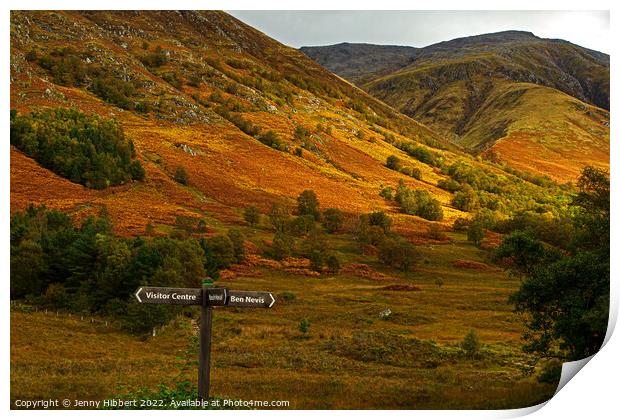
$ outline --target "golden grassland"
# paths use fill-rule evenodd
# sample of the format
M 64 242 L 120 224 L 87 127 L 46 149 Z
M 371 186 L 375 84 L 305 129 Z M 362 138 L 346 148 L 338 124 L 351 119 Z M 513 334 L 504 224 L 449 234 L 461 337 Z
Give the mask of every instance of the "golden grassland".
M 271 291 L 277 295 L 277 303 L 271 310 L 230 308 L 215 308 L 213 325 L 212 395 L 235 399 L 289 400 L 292 408 L 511 408 L 532 405 L 549 399 L 556 387 L 541 384 L 521 372 L 527 358 L 521 351 L 522 318 L 513 313 L 507 299 L 519 283 L 494 265 L 470 264 L 477 268 L 465 269 L 454 266 L 456 260 L 484 262 L 484 253 L 466 242 L 461 234 L 451 234 L 451 242 L 418 247 L 421 261 L 415 270 L 406 274 L 388 270 L 381 276 L 364 276 L 346 268 L 353 264 L 369 264 L 371 272 L 380 269 L 375 258 L 359 255 L 349 235 L 336 235 L 329 240 L 345 263 L 343 273 L 337 276 L 307 277 L 261 266 L 254 277 L 234 277 L 217 283 L 230 288 Z M 145 339 L 132 337 L 113 328 L 52 314 L 11 312 L 11 398 L 59 398 L 102 399 L 144 387 L 155 388 L 160 382 L 172 386 L 179 380 L 195 380 L 193 336 L 195 331 L 189 318 L 182 317 L 165 328 L 158 336 Z M 484 345 L 480 357 L 469 360 L 460 350 L 459 343 L 470 329 L 475 329 Z M 384 288 L 393 285 L 416 286 L 410 291 L 391 291 Z M 301 319 L 309 319 L 310 329 L 305 335 L 298 328 Z M 388 309 L 393 313 L 383 320 L 378 313 Z

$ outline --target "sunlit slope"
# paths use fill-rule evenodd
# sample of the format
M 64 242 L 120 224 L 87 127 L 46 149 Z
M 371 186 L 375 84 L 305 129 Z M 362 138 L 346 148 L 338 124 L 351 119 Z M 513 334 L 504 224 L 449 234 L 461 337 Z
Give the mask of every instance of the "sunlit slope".
M 441 154 L 448 162 L 461 155 L 445 139 L 320 67 L 297 50 L 285 46 L 222 12 L 13 12 L 11 18 L 11 107 L 21 113 L 46 107 L 67 107 L 119 120 L 146 170 L 146 180 L 93 192 L 46 171 L 16 149 L 12 149 L 11 210 L 22 209 L 30 202 L 43 203 L 79 213 L 106 209 L 120 234 L 141 234 L 149 223 L 155 227 L 174 223 L 175 216 L 208 216 L 225 221 L 240 220 L 240 209 L 254 203 L 265 212 L 275 200 L 283 199 L 294 205 L 294 198 L 305 189 L 315 190 L 323 207 L 337 207 L 354 213 L 388 208 L 392 205 L 378 195 L 381 185 L 396 185 L 403 175 L 385 168 L 386 158 L 394 153 L 422 171 L 422 181 L 406 178 L 410 186 L 430 190 L 443 204 L 449 204 L 451 195 L 435 186 L 443 176 L 437 169 L 412 159 L 384 139 L 387 134 L 397 141 L 415 141 Z M 102 96 L 94 87 L 97 75 L 116 89 L 132 84 L 123 103 Z M 188 187 L 174 181 L 175 170 L 182 165 L 190 175 Z M 279 143 L 271 146 L 259 140 L 268 131 L 275 133 Z M 258 134 L 247 133 L 240 121 L 254 125 Z M 446 209 L 447 223 L 460 212 Z M 56 63 L 44 68 L 43 59 Z

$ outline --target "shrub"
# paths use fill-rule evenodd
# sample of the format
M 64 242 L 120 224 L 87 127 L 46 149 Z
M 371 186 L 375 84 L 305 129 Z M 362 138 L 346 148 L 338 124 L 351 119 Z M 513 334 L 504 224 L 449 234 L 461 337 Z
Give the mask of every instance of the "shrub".
M 144 102 L 136 102 L 135 105 L 135 111 L 139 113 L 146 114 L 148 113 L 150 108 L 148 104 Z
M 109 74 L 105 74 L 95 78 L 90 88 L 93 93 L 105 101 L 126 110 L 134 109 L 135 105 L 131 98 L 134 94 L 135 88 L 132 82 L 120 80 Z
M 295 294 L 291 292 L 285 291 L 280 294 L 280 296 L 283 300 L 288 301 L 292 301 L 296 299 L 296 295 Z
M 164 80 L 171 85 L 177 89 L 181 89 L 182 87 L 182 81 L 178 74 L 175 72 L 168 72 L 170 73 L 165 73 L 161 76 L 163 80 Z
M 368 222 L 370 226 L 378 226 L 386 233 L 390 232 L 391 223 L 392 223 L 391 219 L 385 212 L 381 211 L 376 211 L 368 214 Z
M 39 58 L 38 63 L 41 67 L 50 72 L 53 78 L 54 83 L 65 86 L 73 86 L 78 87 L 82 86 L 86 83 L 89 70 L 84 64 L 79 56 L 70 48 L 63 48 L 52 51 L 50 55 L 44 55 Z
M 59 283 L 53 283 L 48 286 L 44 296 L 45 301 L 53 306 L 58 308 L 62 308 L 66 306 L 68 297 L 66 290 L 63 284 Z
M 157 46 L 155 52 L 146 55 L 140 58 L 140 60 L 146 67 L 151 68 L 157 68 L 167 63 L 168 59 L 166 54 L 161 47 L 162 46 Z
M 294 138 L 297 140 L 304 140 L 309 134 L 309 132 L 305 127 L 301 126 L 296 126 L 294 134 Z
M 259 209 L 255 206 L 249 206 L 245 208 L 244 213 L 244 218 L 247 223 L 251 226 L 255 226 L 259 224 L 260 220 L 260 213 Z
M 315 223 L 314 217 L 311 215 L 303 215 L 295 218 L 291 219 L 288 223 L 287 231 L 296 236 L 301 236 L 308 235 L 314 227 Z
M 537 377 L 538 382 L 543 383 L 551 384 L 555 385 L 558 384 L 561 376 L 562 368 L 562 362 L 557 359 L 552 359 L 545 364 L 542 369 L 540 373 Z
M 177 182 L 184 185 L 188 185 L 189 181 L 189 178 L 187 173 L 184 167 L 182 166 L 178 166 L 175 172 L 174 179 Z
M 300 321 L 298 328 L 301 333 L 304 334 L 308 333 L 311 325 L 309 320 L 305 318 Z
M 377 226 L 371 226 L 367 224 L 362 224 L 358 227 L 357 236 L 358 240 L 363 243 L 375 246 L 379 245 L 386 235 L 384 231 L 381 227 Z
M 394 192 L 392 188 L 388 186 L 383 188 L 382 188 L 379 194 L 379 195 L 387 200 L 393 200 L 394 196 Z
M 329 255 L 326 262 L 328 269 L 331 274 L 338 274 L 340 270 L 341 266 L 340 261 L 336 256 L 332 254 L 333 255 Z
M 465 218 L 459 217 L 454 221 L 453 226 L 453 231 L 458 232 L 466 232 L 468 229 L 471 222 L 470 220 Z
M 262 143 L 277 150 L 284 151 L 288 148 L 286 145 L 273 130 L 268 130 L 267 132 L 259 136 L 258 140 Z
M 409 155 L 424 163 L 431 165 L 436 165 L 436 159 L 433 153 L 429 150 L 425 148 L 421 147 L 414 147 L 416 148 L 411 148 L 406 151 Z
M 447 179 L 442 179 L 438 181 L 437 186 L 440 188 L 450 192 L 453 193 L 457 191 L 461 188 L 461 184 L 454 180 L 450 178 L 445 178 Z
M 131 162 L 130 167 L 130 172 L 132 179 L 140 181 L 143 181 L 145 177 L 145 171 L 144 169 L 138 160 L 135 160 Z
M 481 348 L 481 343 L 475 331 L 472 328 L 464 338 L 460 345 L 464 352 L 466 356 L 472 358 L 478 356 Z
M 318 272 L 322 271 L 323 266 L 325 261 L 325 256 L 323 251 L 319 249 L 314 249 L 310 252 L 309 256 L 310 264 L 310 268 L 314 271 L 318 271 Z
M 34 48 L 30 50 L 26 53 L 25 58 L 28 62 L 33 62 L 37 60 L 38 56 L 36 51 Z
M 334 233 L 338 231 L 342 226 L 344 219 L 344 215 L 341 210 L 334 208 L 329 208 L 323 211 L 323 225 L 325 229 L 326 229 L 328 233 Z
M 121 327 L 130 333 L 135 334 L 148 334 L 157 326 L 166 324 L 172 320 L 178 313 L 178 308 L 175 308 L 174 305 L 144 305 L 137 302 L 122 302 L 111 314 L 121 320 Z
M 448 236 L 441 229 L 440 225 L 437 223 L 432 223 L 428 226 L 427 231 L 427 236 L 432 239 L 439 240 L 444 240 L 448 239 Z
M 196 88 L 200 87 L 200 86 L 202 82 L 202 77 L 201 79 L 200 75 L 194 74 L 190 74 L 187 78 L 187 83 L 188 85 Z
M 394 155 L 390 155 L 387 159 L 386 164 L 387 167 L 394 170 L 399 170 L 401 166 L 401 162 L 399 158 L 398 157 Z
M 12 299 L 21 298 L 29 294 L 40 295 L 45 289 L 45 280 L 42 275 L 46 269 L 45 254 L 40 244 L 34 241 L 26 239 L 22 241 L 16 246 L 11 246 L 11 254 L 10 258 L 11 272 L 11 282 L 10 293 Z
M 260 131 L 259 127 L 244 119 L 238 114 L 229 114 L 228 112 L 220 113 L 220 115 L 227 119 L 232 123 L 238 128 L 246 134 L 250 136 L 254 136 L 258 135 Z M 269 140 L 269 143 L 264 137 L 263 140 L 258 140 L 273 147 L 275 147 L 271 145 L 276 144 Z

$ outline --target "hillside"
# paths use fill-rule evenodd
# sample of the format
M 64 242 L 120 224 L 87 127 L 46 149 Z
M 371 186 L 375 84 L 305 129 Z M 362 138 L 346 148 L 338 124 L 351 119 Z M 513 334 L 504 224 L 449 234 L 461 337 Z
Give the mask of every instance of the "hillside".
M 510 31 L 464 38 L 443 42 L 415 50 L 415 59 L 408 65 L 406 54 L 400 57 L 403 66 L 397 70 L 386 67 L 372 71 L 379 76 L 369 80 L 373 76 L 367 73 L 361 86 L 373 95 L 473 151 L 480 152 L 492 148 L 505 152 L 502 160 L 512 166 L 523 168 L 527 166 L 536 173 L 545 174 L 560 181 L 573 180 L 582 166 L 595 162 L 602 167 L 608 167 L 609 128 L 609 56 L 559 40 L 541 39 L 528 32 Z M 349 74 L 355 74 L 355 61 L 342 62 L 343 54 L 328 55 L 333 47 L 318 47 L 304 50 L 310 57 L 317 57 L 318 62 L 333 70 L 342 69 Z M 527 163 L 527 153 L 521 159 L 518 152 L 523 145 L 528 149 L 535 149 L 540 158 L 552 163 L 541 168 Z M 374 51 L 382 51 L 378 45 L 369 50 L 359 47 L 354 51 L 371 60 Z M 544 128 L 539 125 L 542 121 L 548 122 L 548 115 L 554 115 L 553 127 Z M 568 139 L 562 148 L 557 141 L 546 141 L 547 138 Z M 520 143 L 511 143 L 513 138 L 520 138 Z M 568 153 L 568 164 L 561 156 Z M 561 168 L 560 174 L 550 167 Z M 572 159 L 582 155 L 583 159 Z
M 205 211 L 225 220 L 240 220 L 230 209 L 256 203 L 264 212 L 275 199 L 296 197 L 303 189 L 314 188 L 324 204 L 357 212 L 386 208 L 386 203 L 377 193 L 383 183 L 396 184 L 402 176 L 384 167 L 386 157 L 398 153 L 404 161 L 416 162 L 383 140 L 385 132 L 396 139 L 451 148 L 440 136 L 324 70 L 298 51 L 288 48 L 222 12 L 13 12 L 11 23 L 11 107 L 21 112 L 48 107 L 68 107 L 117 119 L 133 142 L 147 175 L 144 183 L 131 183 L 98 192 L 67 183 L 12 147 L 11 209 L 24 208 L 29 202 L 44 203 L 66 210 L 95 211 L 104 205 L 121 233 L 142 233 L 146 225 L 172 224 L 176 215 L 202 215 Z M 449 197 L 434 186 L 440 177 L 432 167 L 420 163 L 424 181 L 410 180 L 411 185 L 429 189 L 447 204 Z M 184 166 L 189 174 L 189 188 L 174 182 L 173 175 L 177 166 Z M 256 138 L 272 129 L 278 144 L 264 144 Z M 108 90 L 94 91 L 94 74 Z M 125 89 L 132 93 L 119 97 L 107 93 Z M 45 61 L 54 63 L 48 70 L 40 65 Z M 61 72 L 72 64 L 77 70 Z M 248 125 L 260 134 L 247 133 Z M 444 150 L 447 159 L 455 156 L 448 150 Z

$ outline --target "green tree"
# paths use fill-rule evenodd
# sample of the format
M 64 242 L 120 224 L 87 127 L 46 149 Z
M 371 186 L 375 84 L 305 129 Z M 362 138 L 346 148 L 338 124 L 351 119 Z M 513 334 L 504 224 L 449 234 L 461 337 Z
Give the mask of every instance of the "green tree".
M 43 250 L 37 242 L 30 240 L 24 240 L 17 246 L 11 248 L 11 299 L 21 298 L 29 294 L 39 295 L 43 292 L 46 285 L 44 280 L 41 275 L 46 268 Z
M 311 270 L 319 272 L 322 271 L 325 260 L 325 255 L 323 251 L 318 249 L 313 249 L 310 253 L 309 257 Z
M 374 211 L 368 215 L 368 222 L 370 226 L 376 226 L 381 228 L 385 233 L 389 233 L 392 222 L 391 218 L 383 211 Z
M 326 230 L 330 233 L 334 233 L 338 231 L 341 227 L 344 221 L 344 215 L 342 211 L 338 209 L 334 208 L 329 208 L 324 210 L 323 215 L 323 225 Z
M 10 140 L 12 145 L 37 161 L 40 165 L 73 182 L 81 184 L 89 188 L 101 189 L 109 186 L 123 184 L 132 179 L 141 180 L 144 176 L 140 163 L 136 160 L 133 142 L 125 137 L 122 127 L 116 121 L 88 115 L 72 109 L 47 109 L 29 114 L 11 114 Z
M 276 231 L 273 239 L 271 248 L 269 252 L 270 256 L 274 259 L 281 260 L 290 256 L 291 255 L 294 243 L 294 239 L 289 235 L 285 233 L 280 231 Z
M 484 239 L 485 237 L 485 232 L 480 223 L 471 223 L 467 230 L 467 236 L 468 240 L 474 244 L 479 247 Z
M 556 357 L 573 360 L 588 357 L 600 349 L 607 330 L 609 302 L 610 258 L 609 214 L 610 208 L 608 175 L 603 171 L 588 167 L 584 169 L 578 183 L 579 193 L 574 197 L 575 213 L 573 220 L 576 231 L 568 252 L 553 250 L 533 238 L 515 234 L 506 238 L 498 250 L 498 256 L 515 258 L 515 271 L 523 276 L 521 287 L 510 299 L 517 312 L 526 314 L 525 350 L 543 357 Z
M 249 206 L 245 208 L 244 213 L 244 218 L 245 220 L 249 225 L 254 227 L 258 225 L 260 221 L 260 210 L 255 206 Z
M 218 235 L 206 239 L 202 237 L 200 244 L 204 252 L 206 259 L 205 268 L 208 275 L 212 277 L 216 277 L 219 270 L 226 268 L 236 261 L 235 246 L 228 235 Z
M 438 200 L 434 199 L 428 191 L 420 189 L 413 190 L 409 188 L 402 181 L 398 187 L 395 199 L 399 204 L 403 213 L 416 215 L 431 221 L 438 221 L 443 219 L 443 212 L 440 204 Z
M 270 210 L 269 214 L 269 218 L 270 222 L 277 232 L 285 232 L 289 218 L 289 213 L 288 209 L 284 204 L 280 203 L 273 203 Z
M 478 196 L 474 190 L 469 185 L 465 184 L 460 189 L 454 196 L 452 200 L 452 205 L 459 209 L 463 211 L 470 212 L 477 210 L 480 206 Z
M 227 235 L 231 242 L 233 246 L 234 256 L 235 262 L 240 263 L 245 259 L 245 239 L 243 233 L 238 229 L 230 229 Z
M 308 235 L 315 225 L 315 218 L 311 215 L 303 215 L 290 219 L 288 223 L 287 231 L 294 235 L 299 236 L 303 236 Z
M 395 267 L 403 271 L 408 271 L 415 264 L 417 257 L 414 246 L 411 243 L 404 239 L 400 238 L 387 237 L 379 243 L 379 260 L 386 265 Z
M 298 207 L 298 215 L 309 215 L 313 216 L 315 220 L 319 221 L 321 214 L 319 208 L 319 202 L 317 197 L 313 190 L 305 190 L 299 195 L 297 199 Z

